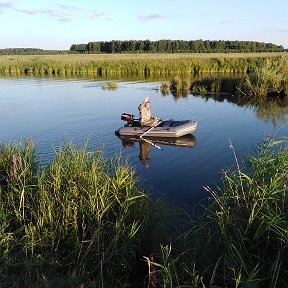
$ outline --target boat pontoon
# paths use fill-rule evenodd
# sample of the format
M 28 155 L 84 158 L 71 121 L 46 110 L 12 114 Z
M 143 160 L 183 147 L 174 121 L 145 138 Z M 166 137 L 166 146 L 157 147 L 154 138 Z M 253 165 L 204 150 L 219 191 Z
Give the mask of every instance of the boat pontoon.
M 119 128 L 116 132 L 117 135 L 122 136 L 143 136 L 144 133 L 146 137 L 164 137 L 175 138 L 183 136 L 192 133 L 196 130 L 197 126 L 197 122 L 194 120 L 183 120 L 179 121 L 171 120 L 165 120 L 160 122 L 157 126 L 153 127 L 146 126 L 142 128 L 139 119 L 135 119 L 133 114 L 124 113 L 121 115 L 121 119 L 127 122 L 123 127 Z

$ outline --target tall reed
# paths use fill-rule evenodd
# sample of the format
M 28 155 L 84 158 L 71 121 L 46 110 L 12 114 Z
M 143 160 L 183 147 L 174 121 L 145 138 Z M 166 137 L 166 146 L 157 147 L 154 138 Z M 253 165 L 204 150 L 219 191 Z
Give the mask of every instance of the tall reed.
M 215 201 L 215 205 L 210 211 L 211 220 L 215 222 L 219 230 L 220 243 L 222 247 L 223 267 L 227 281 L 231 279 L 239 281 L 239 285 L 264 285 L 268 287 L 275 287 L 284 284 L 287 271 L 284 267 L 287 265 L 287 237 L 288 233 L 286 216 L 288 209 L 286 196 L 288 180 L 287 176 L 288 168 L 288 150 L 285 144 L 275 149 L 280 142 L 268 137 L 262 145 L 258 145 L 256 151 L 247 155 L 245 165 L 249 166 L 249 174 L 242 171 L 238 163 L 234 149 L 231 143 L 236 162 L 236 170 L 225 174 L 222 188 L 217 194 L 208 188 Z
M 134 270 L 138 259 L 142 258 L 143 253 L 148 253 L 157 236 L 153 231 L 157 230 L 157 210 L 153 208 L 148 196 L 142 191 L 132 168 L 118 156 L 110 160 L 105 157 L 101 149 L 87 151 L 87 144 L 78 149 L 70 142 L 62 146 L 48 165 L 43 167 L 36 160 L 34 146 L 30 140 L 23 144 L 2 144 L 0 152 L 0 264 L 0 283 L 6 283 L 10 287 L 29 287 L 33 285 L 39 287 L 48 287 L 61 284 L 76 286 L 94 283 L 95 287 L 123 287 L 127 283 L 131 283 L 131 276 L 136 274 Z
M 288 63 L 286 58 L 282 58 L 276 65 L 272 61 L 268 59 L 260 66 L 253 69 L 248 73 L 243 87 L 247 92 L 248 94 L 262 97 L 268 94 L 274 94 L 278 95 L 287 93 L 286 88 L 286 84 L 288 80 L 288 73 L 287 75 L 288 67 Z
M 244 53 L 232 54 L 199 54 L 176 54 L 174 55 L 162 53 L 164 54 L 155 54 L 151 56 L 150 54 L 130 54 L 124 55 L 120 54 L 110 55 L 75 55 L 71 54 L 67 55 L 55 55 L 51 56 L 43 55 L 26 56 L 0 57 L 0 74 L 9 74 L 13 75 L 22 74 L 49 75 L 98 75 L 129 74 L 148 75 L 191 74 L 223 72 L 228 73 L 245 73 L 247 70 L 255 68 L 262 64 L 267 59 L 273 59 L 273 62 L 278 62 L 282 54 L 277 54 L 270 53 L 266 54 L 262 53 L 248 54 Z
M 185 228 L 178 238 L 174 238 L 174 247 L 170 247 L 168 255 L 159 255 L 156 261 L 158 269 L 155 273 L 159 283 L 159 287 L 224 287 L 283 287 L 287 286 L 288 260 L 288 224 L 287 220 L 288 206 L 287 194 L 288 190 L 288 136 L 279 138 L 269 137 L 246 155 L 245 162 L 239 162 L 234 146 L 230 141 L 231 152 L 235 160 L 235 166 L 224 172 L 222 180 L 217 189 L 205 188 L 212 197 L 205 203 L 206 211 L 198 221 L 197 218 L 190 218 L 190 229 Z M 167 280 L 174 285 L 167 285 Z M 246 172 L 241 168 L 245 165 Z

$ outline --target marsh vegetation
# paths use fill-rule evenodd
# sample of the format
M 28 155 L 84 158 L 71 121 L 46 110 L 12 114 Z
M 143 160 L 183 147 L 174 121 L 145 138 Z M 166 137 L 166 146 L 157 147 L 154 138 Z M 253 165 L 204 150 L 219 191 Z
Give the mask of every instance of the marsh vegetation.
M 38 162 L 33 143 L 29 139 L 25 143 L 1 144 L 0 161 L 1 192 L 0 235 L 1 258 L 0 271 L 1 285 L 9 287 L 52 287 L 76 287 L 146 287 L 157 283 L 157 287 L 206 287 L 211 286 L 224 287 L 257 286 L 274 287 L 285 286 L 287 275 L 287 190 L 288 152 L 286 139 L 268 138 L 245 156 L 243 163 L 237 156 L 231 142 L 230 147 L 235 157 L 235 166 L 225 171 L 218 191 L 205 186 L 211 197 L 201 204 L 204 208 L 196 217 L 190 214 L 180 213 L 181 209 L 152 201 L 148 193 L 143 191 L 141 184 L 128 164 L 119 157 L 108 160 L 99 149 L 88 151 L 86 145 L 78 149 L 70 142 L 62 146 L 49 164 L 44 166 Z
M 287 138 L 279 141 L 269 137 L 263 143 L 247 154 L 243 162 L 238 159 L 232 143 L 230 147 L 235 156 L 235 166 L 224 172 L 221 184 L 217 190 L 205 187 L 211 197 L 205 205 L 206 211 L 198 222 L 195 217 L 191 217 L 184 229 L 178 231 L 179 237 L 174 240 L 173 245 L 162 246 L 161 261 L 156 263 L 156 278 L 160 280 L 163 287 L 209 287 L 283 287 L 287 285 L 287 202 L 287 183 L 288 159 Z
M 266 138 L 247 153 L 243 159 L 238 158 L 231 142 L 230 148 L 234 156 L 235 164 L 224 171 L 218 188 L 205 186 L 208 198 L 202 201 L 195 215 L 178 206 L 152 199 L 127 161 L 118 156 L 107 158 L 101 149 L 88 149 L 88 142 L 82 147 L 78 148 L 71 142 L 62 145 L 49 163 L 43 164 L 32 141 L 0 144 L 0 285 L 6 287 L 142 287 L 221 287 L 287 287 L 288 231 L 287 215 L 288 159 L 287 136 L 279 138 L 275 136 Z M 212 97 L 218 101 L 236 101 L 238 105 L 255 105 L 259 117 L 285 117 L 287 113 L 287 60 L 278 54 L 269 57 L 252 54 L 243 59 L 241 55 L 195 56 L 184 58 L 174 55 L 164 58 L 154 55 L 142 58 L 137 54 L 132 60 L 130 56 L 115 56 L 75 55 L 66 59 L 61 55 L 53 56 L 0 58 L 1 74 L 74 74 L 78 75 L 120 73 L 171 73 L 171 81 L 163 83 L 160 90 L 165 94 L 175 92 L 176 97 L 196 92 L 197 97 Z M 216 72 L 244 72 L 243 78 L 207 77 L 191 82 L 186 73 Z M 234 99 L 229 100 L 227 93 Z
M 0 245 L 1 249 L 0 284 L 9 287 L 49 287 L 53 286 L 62 287 L 69 284 L 74 287 L 84 283 L 92 284 L 98 287 L 114 287 L 124 285 L 132 275 L 139 257 L 148 253 L 155 234 L 151 233 L 157 229 L 151 221 L 157 219 L 157 213 L 155 208 L 152 217 L 152 203 L 140 187 L 133 170 L 127 163 L 121 162 L 119 156 L 109 160 L 104 158 L 101 149 L 88 151 L 86 146 L 78 149 L 70 142 L 62 146 L 50 163 L 44 167 L 38 162 L 33 143 L 29 139 L 23 144 L 19 143 L 11 144 L 1 144 L 0 151 Z
M 0 56 L 0 74 L 17 75 L 33 74 L 34 75 L 95 75 L 132 74 L 145 75 L 162 74 L 167 75 L 188 74 L 192 75 L 202 73 L 245 73 L 251 69 L 261 66 L 268 58 L 275 62 L 280 61 L 281 57 L 286 52 L 276 52 L 264 53 L 206 53 L 198 54 L 186 53 L 164 54 L 165 53 L 137 54 L 79 54 L 57 55 L 4 55 Z
M 118 87 L 116 82 L 109 82 L 107 83 L 101 86 L 103 87 L 100 87 L 104 90 L 108 89 L 109 90 L 114 90 L 118 88 L 116 87 Z
M 161 90 L 165 95 L 170 91 L 175 94 L 187 94 L 189 92 L 195 92 L 204 95 L 208 93 L 217 93 L 242 94 L 243 96 L 256 97 L 259 99 L 275 96 L 286 97 L 288 94 L 288 63 L 287 58 L 283 57 L 273 61 L 271 59 L 267 59 L 257 66 L 252 68 L 240 77 L 226 77 L 216 76 L 218 77 L 208 76 L 202 78 L 202 79 L 190 82 L 190 79 L 185 76 L 181 77 L 178 75 L 173 78 L 170 82 L 170 84 L 166 82 L 162 83 Z

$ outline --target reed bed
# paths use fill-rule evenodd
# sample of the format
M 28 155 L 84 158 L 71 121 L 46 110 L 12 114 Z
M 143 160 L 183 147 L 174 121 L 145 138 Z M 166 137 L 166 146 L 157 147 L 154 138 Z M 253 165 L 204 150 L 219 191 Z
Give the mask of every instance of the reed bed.
M 287 287 L 288 259 L 288 224 L 287 220 L 288 206 L 287 194 L 288 190 L 288 136 L 277 139 L 273 137 L 267 137 L 263 143 L 258 145 L 246 155 L 243 161 L 239 162 L 233 145 L 230 141 L 230 148 L 236 164 L 228 170 L 224 171 L 222 179 L 217 188 L 204 187 L 210 195 L 210 199 L 202 203 L 207 211 L 199 219 L 190 216 L 187 220 L 188 224 L 182 231 L 178 228 L 178 237 L 173 239 L 173 246 L 169 245 L 162 248 L 162 252 L 154 262 L 154 279 L 157 279 L 159 287 Z M 183 228 L 183 217 L 181 220 Z
M 78 149 L 70 142 L 64 145 L 57 151 L 53 160 L 46 167 L 39 164 L 33 143 L 29 140 L 24 143 L 2 144 L 0 150 L 0 278 L 1 286 L 8 287 L 124 287 L 126 283 L 131 283 L 138 273 L 135 269 L 137 261 L 151 249 L 150 244 L 155 242 L 156 232 L 160 209 L 154 209 L 149 197 L 142 190 L 132 168 L 118 156 L 110 160 L 103 156 L 103 152 L 100 148 L 89 152 L 86 145 Z
M 118 86 L 116 82 L 109 82 L 103 85 L 102 86 L 101 88 L 104 90 L 114 90 L 118 88 Z
M 275 96 L 285 98 L 288 94 L 288 59 L 285 57 L 281 57 L 276 60 L 266 59 L 256 67 L 247 69 L 247 73 L 243 73 L 241 77 L 224 77 L 219 75 L 215 77 L 211 74 L 202 78 L 192 81 L 186 75 L 176 75 L 168 85 L 167 81 L 162 83 L 160 89 L 163 95 L 167 95 L 170 91 L 175 96 L 187 96 L 188 92 L 197 93 L 204 95 L 208 93 L 227 93 L 236 95 L 249 96 L 250 99 L 255 98 L 266 101 L 268 97 Z
M 207 189 L 215 201 L 209 209 L 209 219 L 217 228 L 215 236 L 218 241 L 217 245 L 220 249 L 218 272 L 222 271 L 225 282 L 237 286 L 252 286 L 279 287 L 287 285 L 287 243 L 288 228 L 286 215 L 288 210 L 287 202 L 288 166 L 288 147 L 285 140 L 276 141 L 272 138 L 267 138 L 263 145 L 258 145 L 255 152 L 247 155 L 245 165 L 250 168 L 245 172 L 240 168 L 232 142 L 230 146 L 235 157 L 236 169 L 225 173 L 220 191 L 215 192 L 207 186 Z M 282 145 L 278 143 L 284 141 Z
M 161 54 L 91 54 L 79 55 L 75 54 L 63 55 L 11 55 L 0 56 L 0 74 L 22 75 L 23 74 L 48 75 L 90 75 L 133 74 L 145 75 L 162 74 L 181 74 L 214 73 L 218 72 L 229 73 L 245 73 L 247 70 L 258 67 L 264 60 L 268 58 L 276 60 L 286 54 L 282 53 L 253 53 L 249 54 L 243 53 L 220 54 L 222 53 L 192 54 L 166 54 Z
M 230 148 L 236 164 L 224 172 L 218 188 L 204 187 L 211 197 L 199 204 L 201 208 L 195 215 L 187 213 L 174 205 L 174 213 L 152 201 L 142 190 L 132 168 L 120 157 L 107 159 L 101 149 L 87 151 L 87 144 L 77 149 L 70 141 L 60 147 L 52 161 L 44 166 L 38 162 L 34 144 L 29 140 L 12 144 L 1 144 L 0 149 L 0 285 L 11 287 L 154 287 L 281 287 L 287 286 L 288 232 L 287 214 L 288 210 L 287 190 L 288 184 L 288 137 L 268 137 L 248 153 L 242 161 L 238 160 L 234 146 L 230 142 Z M 142 274 L 137 269 L 140 265 Z

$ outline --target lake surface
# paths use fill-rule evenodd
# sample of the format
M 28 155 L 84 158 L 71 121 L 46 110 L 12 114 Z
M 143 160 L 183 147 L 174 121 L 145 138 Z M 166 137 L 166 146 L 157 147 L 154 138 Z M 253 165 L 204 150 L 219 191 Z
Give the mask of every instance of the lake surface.
M 108 82 L 92 79 L 59 79 L 24 77 L 19 78 L 2 78 L 0 80 L 0 142 L 10 142 L 31 137 L 36 145 L 37 153 L 42 156 L 42 161 L 49 161 L 60 144 L 70 139 L 78 146 L 83 145 L 89 136 L 89 147 L 104 147 L 105 154 L 112 155 L 121 153 L 123 157 L 128 159 L 145 185 L 151 189 L 151 193 L 157 198 L 163 195 L 169 199 L 176 202 L 195 203 L 208 196 L 202 186 L 214 187 L 219 180 L 223 169 L 235 164 L 233 152 L 229 147 L 231 141 L 240 162 L 246 152 L 264 139 L 265 135 L 273 135 L 277 130 L 287 119 L 286 108 L 282 106 L 279 118 L 277 112 L 268 116 L 253 105 L 245 105 L 221 98 L 221 101 L 208 97 L 195 96 L 190 94 L 185 97 L 176 98 L 171 95 L 163 96 L 159 90 L 161 82 L 131 81 L 117 82 L 118 86 L 117 90 L 104 90 L 100 87 Z M 193 133 L 194 141 L 189 140 L 192 147 L 158 144 L 163 150 L 158 149 L 153 146 L 143 148 L 150 149 L 150 159 L 143 164 L 140 160 L 139 156 L 142 143 L 130 141 L 123 142 L 115 135 L 115 131 L 125 123 L 120 119 L 122 112 L 132 113 L 138 116 L 137 106 L 146 96 L 150 97 L 152 114 L 163 119 L 173 119 L 177 120 L 194 119 L 198 122 L 198 129 Z M 278 133 L 287 135 L 287 124 Z

